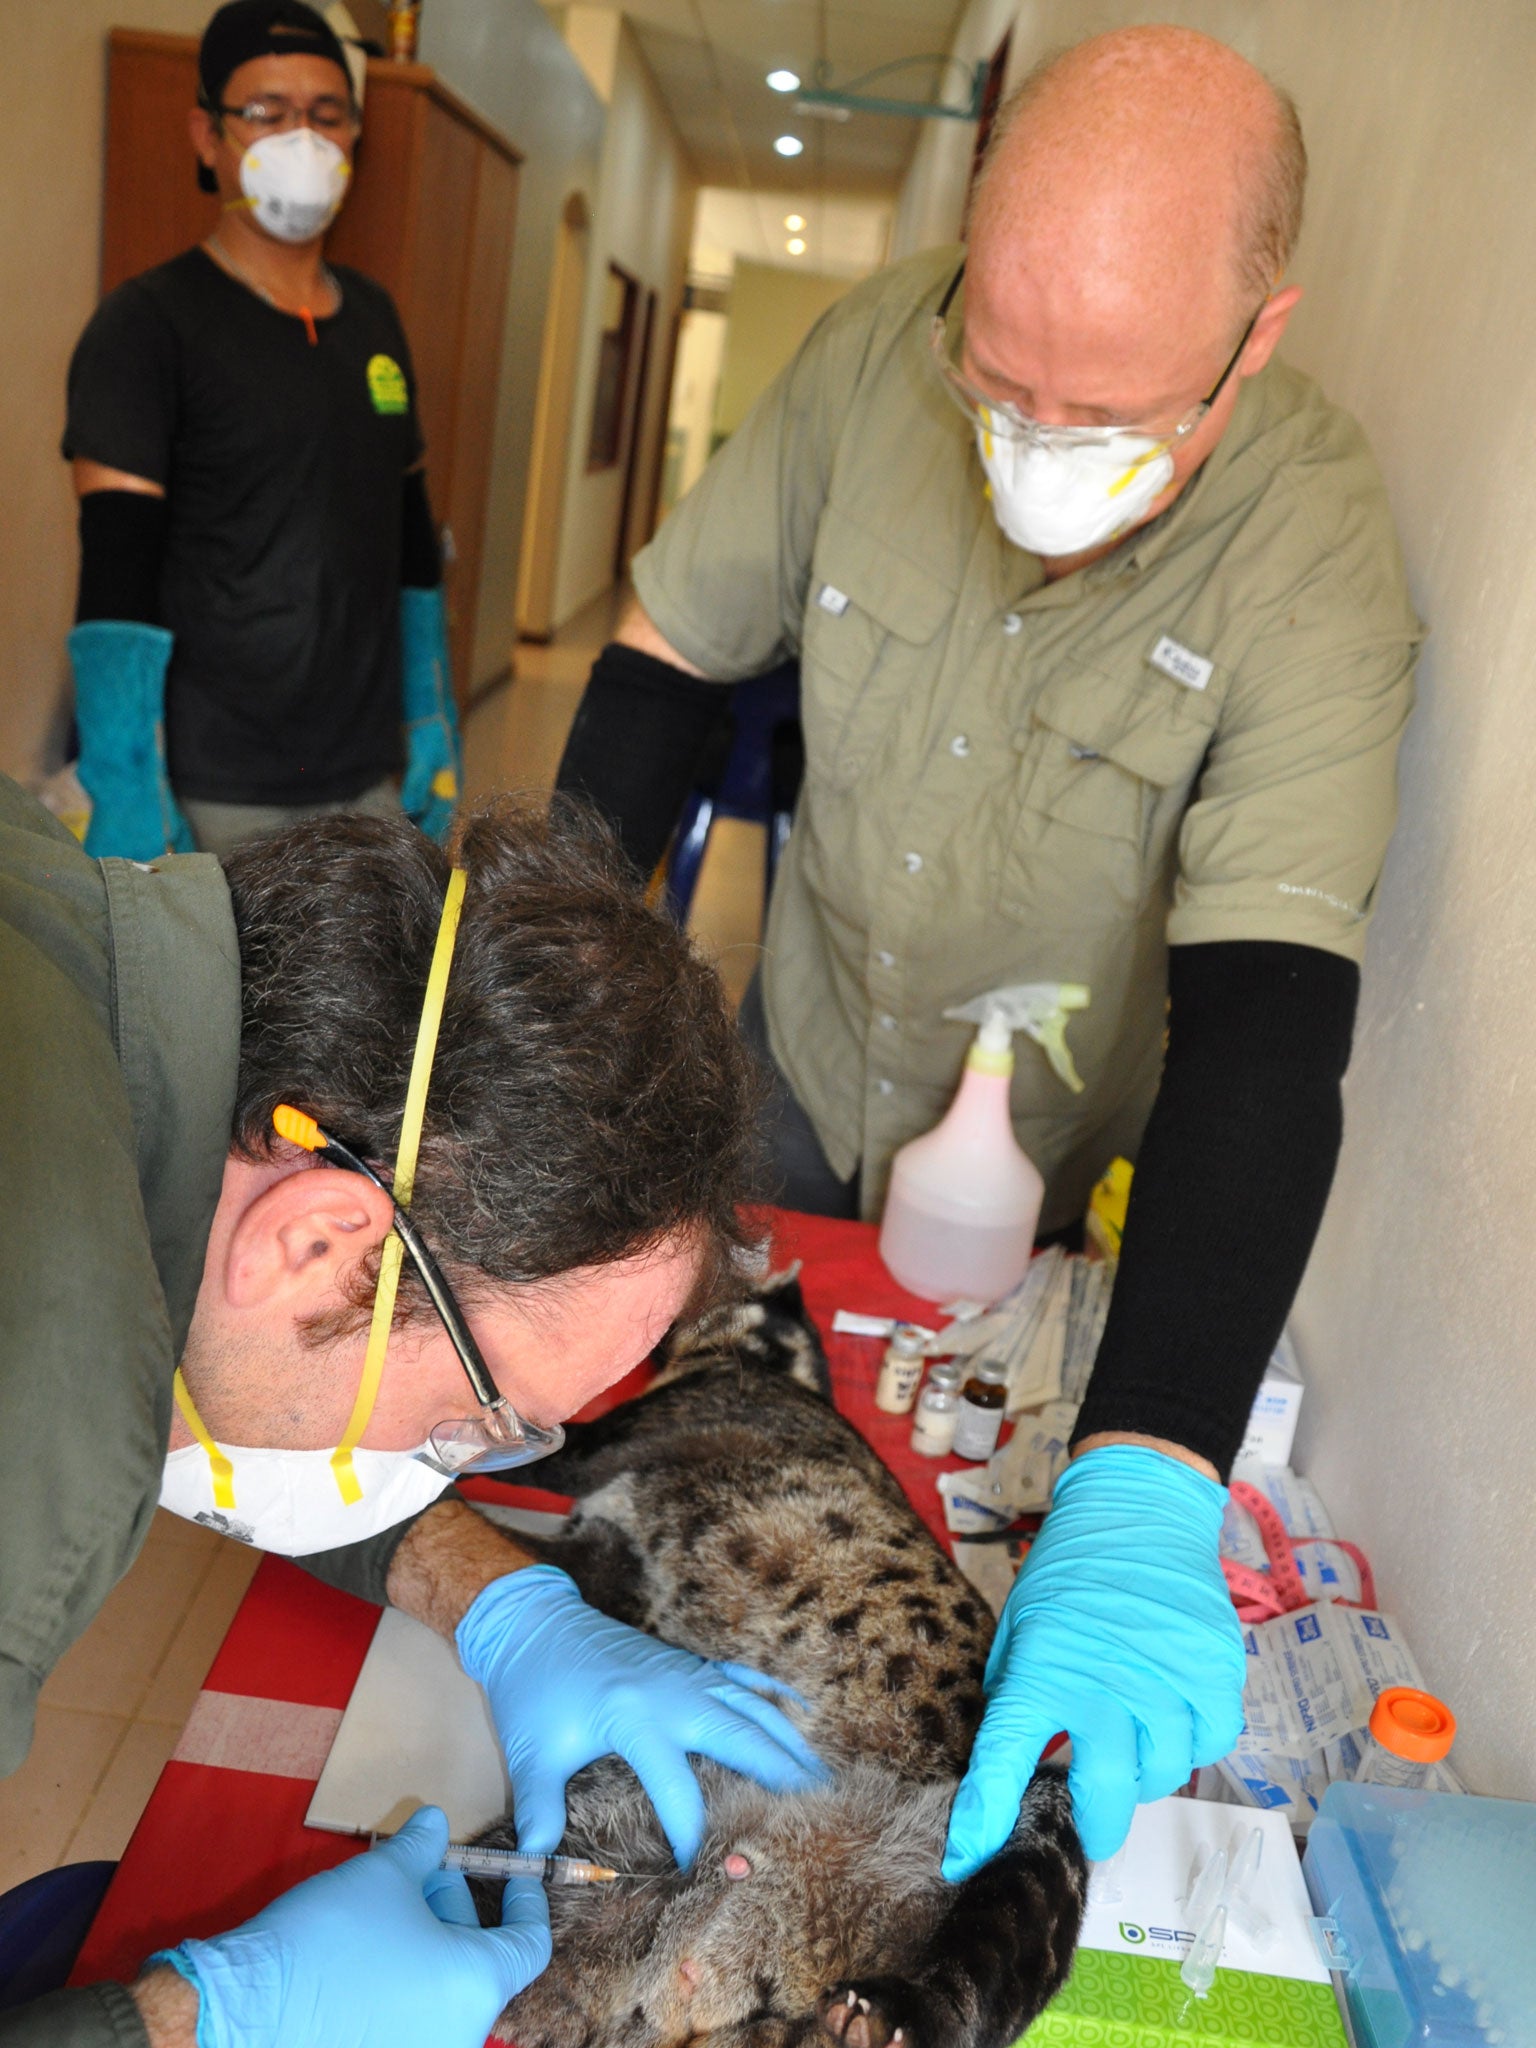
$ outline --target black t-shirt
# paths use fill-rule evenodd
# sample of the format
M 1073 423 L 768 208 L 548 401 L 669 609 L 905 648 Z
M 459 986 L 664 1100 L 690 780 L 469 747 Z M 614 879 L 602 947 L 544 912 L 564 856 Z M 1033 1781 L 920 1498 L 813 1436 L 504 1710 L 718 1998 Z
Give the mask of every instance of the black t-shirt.
M 162 623 L 176 636 L 165 699 L 169 775 L 176 793 L 193 799 L 274 804 L 346 800 L 402 766 L 399 603 L 403 476 L 422 454 L 408 346 L 395 308 L 383 287 L 351 269 L 336 269 L 343 300 L 335 316 L 317 321 L 313 346 L 301 319 L 274 309 L 197 248 L 124 284 L 103 300 L 71 359 L 64 451 L 164 485 L 170 522 L 160 595 Z

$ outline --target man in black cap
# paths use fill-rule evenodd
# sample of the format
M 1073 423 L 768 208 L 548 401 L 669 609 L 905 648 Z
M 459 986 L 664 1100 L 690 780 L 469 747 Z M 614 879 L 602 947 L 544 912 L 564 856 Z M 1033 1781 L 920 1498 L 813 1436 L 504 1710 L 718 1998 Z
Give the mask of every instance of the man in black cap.
M 458 790 L 461 758 L 447 662 L 439 552 L 426 492 L 409 351 L 393 302 L 372 279 L 324 263 L 323 238 L 345 195 L 361 120 L 344 50 L 324 18 L 299 0 L 234 0 L 211 19 L 199 51 L 199 102 L 189 119 L 200 185 L 224 199 L 219 226 L 203 245 L 118 287 L 92 316 L 71 361 L 65 447 L 80 498 L 82 565 L 76 627 L 70 637 L 83 782 L 94 800 L 88 850 L 140 859 L 195 846 L 217 853 L 318 809 L 406 810 L 435 838 L 444 834 Z

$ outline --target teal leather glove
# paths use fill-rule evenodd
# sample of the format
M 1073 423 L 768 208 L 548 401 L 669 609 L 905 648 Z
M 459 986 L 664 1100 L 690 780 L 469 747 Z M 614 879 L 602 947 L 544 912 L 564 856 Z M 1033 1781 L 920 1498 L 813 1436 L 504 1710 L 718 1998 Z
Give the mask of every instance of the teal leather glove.
M 79 778 L 94 804 L 84 846 L 93 857 L 118 856 L 142 861 L 196 849 L 191 829 L 174 800 L 167 775 L 163 728 L 165 679 L 174 642 L 169 630 L 137 622 L 94 620 L 77 625 L 69 635 L 68 648 L 74 676 L 76 721 L 80 737 Z
M 1009 1595 L 985 1672 L 986 1713 L 952 1811 L 942 1874 L 953 1882 L 969 1876 L 1002 1848 L 1016 1821 L 1021 1799 L 1047 1742 L 1063 1728 L 1072 1738 L 1071 1790 L 1082 1846 L 1092 1861 L 1110 1858 L 1126 1837 L 1136 1803 L 1169 1795 L 1185 1782 L 1194 1766 L 1214 1762 L 1234 1747 L 1243 1726 L 1244 1648 L 1218 1558 L 1218 1540 L 1226 1489 L 1164 1453 L 1140 1446 L 1104 1446 L 1078 1456 L 1057 1481 L 1049 1513 Z
M 397 2048 L 480 2048 L 503 2006 L 546 1968 L 551 1952 L 547 1902 L 537 1880 L 515 1879 L 506 1884 L 500 1929 L 480 1929 L 463 1877 L 438 1869 L 450 1835 L 441 1810 L 423 1807 L 389 1842 L 293 1888 L 235 1931 L 207 1940 L 191 1939 L 150 1959 L 172 1965 L 199 1992 L 198 2048 Z
M 706 1661 L 603 1615 L 583 1601 L 572 1578 L 554 1566 L 539 1564 L 494 1581 L 478 1595 L 455 1632 L 461 1661 L 488 1696 L 508 1764 L 520 1849 L 545 1854 L 555 1851 L 565 1829 L 565 1784 L 583 1766 L 606 1754 L 619 1754 L 639 1777 L 681 1866 L 692 1863 L 705 1831 L 704 1800 L 688 1763 L 689 1751 L 712 1759 L 778 1792 L 823 1783 L 828 1774 L 803 1738 L 764 1692 L 795 1696 L 791 1689 L 744 1667 Z
M 401 796 L 402 807 L 425 834 L 440 843 L 446 839 L 463 783 L 462 753 L 449 664 L 444 600 L 441 587 L 401 589 L 402 695 L 407 745 L 407 761 Z

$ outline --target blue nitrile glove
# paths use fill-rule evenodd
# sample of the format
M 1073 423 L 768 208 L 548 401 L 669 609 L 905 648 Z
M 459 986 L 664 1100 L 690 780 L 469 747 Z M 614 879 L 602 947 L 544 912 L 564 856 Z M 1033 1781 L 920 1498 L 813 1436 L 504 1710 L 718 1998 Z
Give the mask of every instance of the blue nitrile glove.
M 438 1869 L 450 1832 L 438 1808 L 422 1808 L 393 1838 L 351 1861 L 303 1882 L 228 1935 L 187 1941 L 150 1959 L 173 1967 L 199 1991 L 198 2048 L 397 2048 L 480 2048 L 503 2006 L 546 1968 L 551 1951 L 547 1901 L 537 1880 L 515 1878 L 506 1884 L 500 1929 L 480 1929 L 463 1876 Z
M 407 761 L 401 795 L 402 808 L 426 835 L 441 843 L 446 838 L 463 782 L 462 754 L 448 655 L 444 598 L 441 587 L 401 589 L 402 700 L 407 742 Z
M 173 798 L 167 774 L 163 730 L 165 679 L 174 642 L 169 630 L 139 622 L 94 620 L 77 625 L 69 635 L 68 648 L 75 680 L 75 713 L 80 739 L 79 778 L 94 804 L 84 846 L 89 855 L 151 860 L 167 853 L 195 851 L 192 831 Z
M 985 1673 L 986 1713 L 953 1808 L 942 1874 L 953 1882 L 970 1875 L 1001 1848 L 1016 1822 L 1020 1801 L 1046 1744 L 1061 1729 L 1073 1739 L 1069 1783 L 1086 1856 L 1104 1861 L 1122 1845 L 1136 1804 L 1166 1796 L 1186 1782 L 1193 1768 L 1227 1755 L 1241 1733 L 1246 1654 L 1217 1555 L 1226 1489 L 1181 1462 L 1149 1447 L 1118 1445 L 1093 1449 L 1074 1460 L 1056 1483 L 1051 1508 L 1007 1600 Z
M 455 1631 L 462 1664 L 488 1695 L 507 1761 L 520 1849 L 534 1853 L 553 1853 L 565 1831 L 565 1784 L 580 1768 L 606 1754 L 620 1755 L 639 1777 L 681 1866 L 690 1865 L 704 1836 L 704 1798 L 687 1761 L 689 1751 L 712 1759 L 776 1791 L 805 1788 L 829 1775 L 801 1735 L 763 1693 L 770 1690 L 795 1698 L 791 1689 L 739 1665 L 709 1662 L 603 1615 L 583 1601 L 572 1578 L 554 1566 L 538 1564 L 494 1581 L 478 1595 Z

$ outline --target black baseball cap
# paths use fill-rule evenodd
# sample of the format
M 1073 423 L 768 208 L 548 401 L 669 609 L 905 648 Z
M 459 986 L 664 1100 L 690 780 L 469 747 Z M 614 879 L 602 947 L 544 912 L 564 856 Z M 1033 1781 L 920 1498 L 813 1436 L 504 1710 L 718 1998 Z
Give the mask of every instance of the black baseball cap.
M 342 43 L 323 16 L 301 0 L 231 0 L 214 14 L 203 34 L 198 57 L 198 102 L 212 114 L 218 111 L 228 79 L 243 63 L 264 55 L 313 55 L 332 61 L 345 76 L 349 98 L 353 97 L 352 79 Z M 217 190 L 213 175 L 200 163 L 198 181 L 203 190 Z
M 213 16 L 202 37 L 198 58 L 199 100 L 210 111 L 217 110 L 228 78 L 243 64 L 261 55 L 313 55 L 332 61 L 342 72 L 350 95 L 353 87 L 342 42 L 319 12 L 301 0 L 231 0 Z

